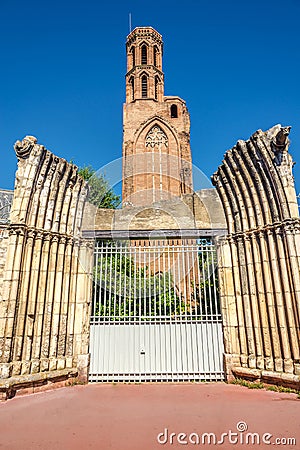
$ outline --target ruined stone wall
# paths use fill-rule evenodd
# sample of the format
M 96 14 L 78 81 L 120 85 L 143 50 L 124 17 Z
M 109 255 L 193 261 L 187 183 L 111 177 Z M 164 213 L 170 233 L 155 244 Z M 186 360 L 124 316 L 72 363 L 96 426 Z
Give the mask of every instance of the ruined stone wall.
M 112 230 L 122 230 L 126 231 L 143 230 L 174 230 L 203 229 L 222 229 L 226 230 L 226 222 L 221 202 L 216 189 L 212 188 L 202 190 L 194 193 L 184 195 L 180 198 L 175 197 L 169 200 L 157 202 L 153 204 L 137 207 L 128 207 L 121 209 L 114 210 L 110 209 L 99 209 L 89 203 L 86 205 L 82 227 L 83 231 Z
M 4 270 L 6 259 L 7 251 L 8 237 L 8 233 L 7 226 L 2 225 L 4 226 L 0 226 L 0 299 L 2 295 L 3 280 Z
M 288 151 L 290 126 L 283 128 L 278 125 L 266 132 L 258 131 L 247 141 L 238 141 L 235 147 L 226 153 L 222 164 L 212 178 L 216 186 L 222 201 L 226 217 L 229 235 L 220 241 L 220 293 L 223 312 L 226 368 L 229 379 L 233 376 L 254 379 L 260 379 L 266 382 L 300 386 L 300 338 L 299 324 L 300 312 L 300 279 L 299 275 L 300 247 L 300 224 L 292 171 L 293 161 Z
M 78 176 L 76 167 L 64 160 L 55 156 L 36 141 L 34 137 L 28 136 L 21 142 L 17 141 L 15 148 L 18 160 L 14 197 L 8 229 L 8 247 L 3 275 L 3 283 L 0 301 L 0 390 L 5 398 L 23 386 L 32 391 L 55 381 L 76 377 L 87 381 L 89 325 L 89 310 L 91 279 L 92 249 L 89 244 L 81 239 L 81 226 L 83 209 L 87 193 L 86 183 Z

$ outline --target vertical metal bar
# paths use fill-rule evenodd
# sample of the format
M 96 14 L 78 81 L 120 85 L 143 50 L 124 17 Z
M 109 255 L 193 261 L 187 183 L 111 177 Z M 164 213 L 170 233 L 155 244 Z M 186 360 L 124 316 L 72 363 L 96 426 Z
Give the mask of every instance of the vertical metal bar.
M 180 314 L 180 310 L 178 313 L 177 308 L 177 293 L 178 291 L 176 287 L 176 269 L 175 250 L 174 241 L 172 241 L 172 278 L 173 280 L 172 281 L 173 285 L 172 285 L 174 293 L 174 316 L 176 320 Z
M 219 319 L 219 313 L 220 313 L 219 309 L 219 305 L 217 289 L 217 280 L 216 276 L 217 264 L 217 258 L 216 247 L 213 241 L 213 268 L 212 266 L 213 272 L 212 270 L 213 278 L 214 297 L 215 309 L 216 319 L 220 320 Z
M 138 264 L 136 268 L 138 276 L 138 304 L 139 308 L 138 310 L 139 320 L 141 323 L 142 317 L 142 288 L 141 269 L 141 254 L 142 248 L 140 244 L 136 252 L 138 259 Z
M 134 250 L 133 261 L 133 265 L 134 277 L 133 281 L 134 289 L 134 316 L 136 322 L 137 316 L 137 286 L 136 273 L 137 269 L 136 258 L 136 247 Z
M 105 245 L 103 249 L 104 255 L 105 268 L 104 273 L 104 287 L 103 291 L 104 299 L 103 298 L 104 304 L 103 313 L 104 319 L 102 320 L 105 320 L 107 307 L 107 279 L 108 261 L 108 252 L 107 243 L 105 243 Z
M 118 324 L 120 324 L 122 316 L 122 291 L 123 275 L 125 279 L 125 273 L 123 274 L 123 263 L 124 259 L 123 254 L 123 244 L 121 241 L 119 244 L 119 255 L 120 261 L 119 266 L 119 270 L 118 274 L 116 271 L 116 276 L 118 276 L 118 281 L 119 285 L 118 287 L 117 308 L 117 315 L 118 321 L 117 319 Z M 125 267 L 124 266 L 124 270 L 125 272 Z
M 170 307 L 169 308 L 169 313 L 170 319 L 169 317 L 169 322 L 171 322 L 172 312 L 173 305 L 172 305 L 171 286 L 171 270 L 170 253 L 170 249 L 169 240 L 165 241 L 167 242 L 166 249 L 167 247 L 167 262 L 168 272 L 167 270 L 168 276 L 168 290 Z
M 159 303 L 159 312 L 160 318 L 162 321 L 162 299 L 161 280 L 161 250 L 160 241 L 157 241 L 157 246 L 158 264 L 158 285 Z
M 110 248 L 109 258 L 110 256 L 109 265 L 109 301 L 108 305 L 109 321 L 110 323 L 112 318 L 111 312 L 112 305 L 112 288 L 111 290 L 112 282 L 112 266 L 113 254 L 112 249 L 112 245 L 110 242 L 109 250 Z
M 113 321 L 115 324 L 116 316 L 116 305 L 117 297 L 116 299 L 117 283 L 117 261 L 119 256 L 118 253 L 118 248 L 119 244 L 118 241 L 115 245 L 115 247 L 112 246 L 112 250 L 114 247 L 114 262 L 113 277 L 114 281 L 113 286 Z
M 221 354 L 220 349 L 218 344 L 219 342 L 219 313 L 218 308 L 216 284 L 215 269 L 216 249 L 214 243 L 214 242 L 211 243 L 212 255 L 212 272 L 211 276 L 212 276 L 213 291 L 214 307 L 212 325 L 214 329 L 214 336 L 213 343 L 215 351 L 214 350 L 215 362 L 215 372 L 217 369 L 217 367 L 221 366 Z
M 177 243 L 176 248 L 176 252 L 177 270 L 177 276 L 176 285 L 178 285 L 178 290 L 180 302 L 180 319 L 182 323 L 183 318 L 182 316 L 186 314 L 185 302 L 183 299 L 181 284 L 181 275 L 180 266 L 181 268 L 180 259 L 179 246 Z M 182 304 L 184 301 L 184 314 L 182 314 Z
M 163 240 L 162 250 L 163 266 L 163 291 L 164 305 L 164 309 L 165 323 L 166 323 L 167 309 L 166 302 L 167 304 L 166 289 L 167 291 L 166 278 L 166 263 L 165 258 L 166 260 L 165 245 Z
M 148 302 L 149 316 L 151 316 L 151 322 L 152 324 L 153 317 L 152 317 L 154 314 L 151 309 L 151 301 L 152 297 L 151 282 L 152 275 L 151 260 L 151 241 L 149 240 L 147 255 L 148 261 L 147 266 L 148 266 L 147 270 L 148 276 Z
M 132 250 L 131 245 L 132 245 L 130 241 L 129 242 L 128 252 L 129 256 L 129 293 L 128 308 L 128 312 L 129 320 L 131 319 L 132 313 L 132 273 L 132 256 L 131 252 Z
M 153 257 L 153 276 L 154 294 L 154 305 L 155 315 L 155 319 L 157 319 L 157 299 L 156 282 L 156 247 L 154 243 L 153 250 L 154 250 Z
M 143 295 L 144 299 L 143 304 L 143 309 L 144 309 L 143 314 L 145 317 L 146 322 L 147 320 L 147 315 L 148 317 L 147 310 L 147 294 L 146 290 L 147 284 L 146 262 L 146 254 L 147 248 L 145 244 L 144 242 L 144 244 L 142 253 L 143 255 Z
M 200 309 L 198 312 L 197 299 L 196 280 L 195 272 L 196 268 L 195 265 L 197 264 L 198 266 L 198 246 L 196 241 L 192 247 L 192 251 L 191 249 L 193 268 L 192 266 L 193 279 L 192 284 L 193 282 L 193 288 L 194 306 L 194 310 L 195 320 L 198 320 L 198 313 L 200 313 Z
M 128 250 L 126 243 L 125 241 L 124 246 L 124 258 L 125 262 L 124 277 L 124 282 L 123 299 L 124 297 L 123 306 L 123 320 L 125 323 L 127 311 L 126 305 L 127 297 L 127 272 L 126 274 L 127 268 Z
M 208 289 L 209 295 L 210 315 L 210 321 L 212 321 L 213 315 L 213 305 L 212 301 L 211 282 L 211 274 L 212 276 L 211 269 L 211 261 L 213 256 L 212 251 L 211 244 L 206 243 L 207 259 L 208 262 L 207 267 L 207 271 Z

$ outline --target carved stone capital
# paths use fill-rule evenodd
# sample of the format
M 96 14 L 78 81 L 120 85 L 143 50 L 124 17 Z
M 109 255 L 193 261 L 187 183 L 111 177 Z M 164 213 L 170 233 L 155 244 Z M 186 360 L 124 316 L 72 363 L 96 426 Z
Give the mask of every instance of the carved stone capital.
M 288 219 L 282 223 L 282 229 L 286 232 L 290 234 L 294 234 L 299 232 L 300 228 L 300 223 L 298 219 L 294 220 L 292 219 Z
M 85 247 L 90 249 L 94 249 L 94 245 L 95 245 L 94 239 L 81 239 L 80 244 Z
M 27 230 L 27 238 L 31 239 L 35 239 L 36 237 L 36 230 L 32 229 L 28 229 L 30 230 Z
M 71 237 L 67 237 L 66 240 L 66 245 L 68 246 L 72 246 L 74 241 L 75 240 Z
M 52 234 L 51 232 L 50 237 L 51 243 L 58 243 L 60 239 L 60 236 L 57 234 Z
M 36 234 L 36 239 L 43 239 L 44 235 L 45 234 L 41 231 L 37 231 Z
M 43 238 L 45 242 L 50 242 L 51 240 L 51 235 L 48 233 L 44 234 L 46 233 L 43 233 Z
M 59 239 L 59 245 L 66 245 L 67 241 L 67 237 L 65 236 L 60 236 Z
M 9 236 L 14 235 L 14 234 L 20 236 L 24 236 L 25 234 L 25 230 L 24 226 L 20 225 L 16 225 L 12 226 L 12 225 L 8 228 L 8 232 Z
M 275 229 L 274 227 L 273 233 L 277 236 L 275 237 L 281 236 L 283 235 L 283 231 L 281 227 L 277 227 Z

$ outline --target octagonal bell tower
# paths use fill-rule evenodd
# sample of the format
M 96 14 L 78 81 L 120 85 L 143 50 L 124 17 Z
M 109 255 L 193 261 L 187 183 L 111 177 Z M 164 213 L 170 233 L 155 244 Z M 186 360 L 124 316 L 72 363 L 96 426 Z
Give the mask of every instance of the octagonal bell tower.
M 188 193 L 192 191 L 191 154 L 190 149 L 190 125 L 189 114 L 184 101 L 176 96 L 164 96 L 164 75 L 162 69 L 163 44 L 161 35 L 151 27 L 137 27 L 129 34 L 126 41 L 127 63 L 126 86 L 126 101 L 123 112 L 123 205 L 146 206 L 155 202 Z

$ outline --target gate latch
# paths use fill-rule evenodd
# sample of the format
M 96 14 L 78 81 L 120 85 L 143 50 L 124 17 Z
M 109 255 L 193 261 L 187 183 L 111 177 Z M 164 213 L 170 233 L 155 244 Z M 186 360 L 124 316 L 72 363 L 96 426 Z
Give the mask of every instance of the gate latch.
M 145 350 L 143 347 L 140 351 L 140 354 L 144 355 L 145 354 Z

